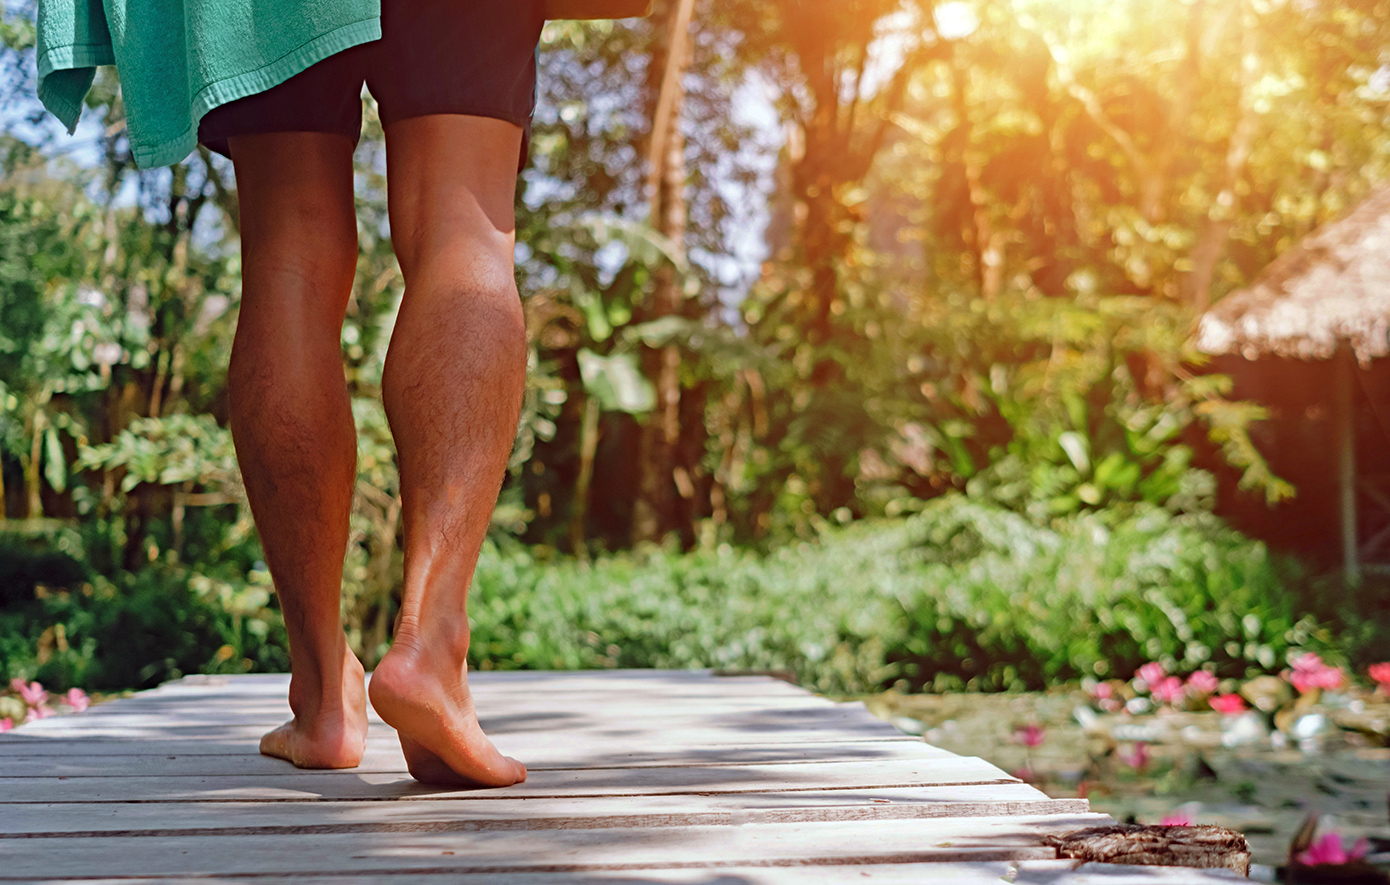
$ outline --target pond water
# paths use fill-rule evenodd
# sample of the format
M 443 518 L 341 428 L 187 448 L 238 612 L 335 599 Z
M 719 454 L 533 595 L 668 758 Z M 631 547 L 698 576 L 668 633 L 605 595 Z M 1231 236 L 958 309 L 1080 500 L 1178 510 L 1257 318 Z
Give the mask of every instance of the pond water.
M 1086 796 L 1094 809 L 1124 820 L 1158 824 L 1168 815 L 1185 815 L 1194 823 L 1223 825 L 1247 835 L 1255 863 L 1269 869 L 1287 862 L 1289 843 L 1311 812 L 1319 814 L 1319 833 L 1338 831 L 1348 843 L 1363 836 L 1370 838 L 1373 864 L 1390 870 L 1390 746 L 1371 728 L 1364 732 L 1337 725 L 1358 717 L 1377 725 L 1390 716 L 1390 703 L 1354 701 L 1300 711 L 1297 717 L 1280 716 L 1277 729 L 1270 716 L 1253 711 L 1234 716 L 1210 712 L 1100 713 L 1080 690 L 1043 693 L 998 694 L 903 695 L 892 692 L 863 698 L 871 711 L 909 733 L 920 734 L 931 744 L 959 754 L 981 757 L 1030 782 L 1054 798 Z

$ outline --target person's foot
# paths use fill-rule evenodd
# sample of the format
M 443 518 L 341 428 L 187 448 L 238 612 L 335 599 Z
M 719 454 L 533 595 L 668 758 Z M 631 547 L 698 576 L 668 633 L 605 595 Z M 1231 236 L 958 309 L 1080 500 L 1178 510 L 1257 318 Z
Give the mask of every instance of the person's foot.
M 523 764 L 500 753 L 480 728 L 466 678 L 466 666 L 455 668 L 445 662 L 447 655 L 433 657 L 416 652 L 412 646 L 397 641 L 374 670 L 368 688 L 372 705 L 383 720 L 397 730 L 410 773 L 416 780 L 428 784 L 470 787 L 502 787 L 525 781 L 527 773 Z
M 295 718 L 263 736 L 260 743 L 260 752 L 265 755 L 285 759 L 301 769 L 332 769 L 351 768 L 359 765 L 365 751 L 367 728 L 365 678 L 363 667 L 354 654 L 345 647 L 339 685 L 327 689 L 320 680 L 298 670 L 291 676 L 290 701 Z

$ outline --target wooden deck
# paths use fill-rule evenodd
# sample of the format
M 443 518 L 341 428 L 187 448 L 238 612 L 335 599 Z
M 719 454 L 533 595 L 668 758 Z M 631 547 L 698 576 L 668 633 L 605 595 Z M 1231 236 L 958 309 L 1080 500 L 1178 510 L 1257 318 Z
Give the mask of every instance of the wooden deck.
M 1198 883 L 1237 880 L 1235 874 L 1196 870 L 1088 865 L 1078 870 L 1041 844 L 1041 837 L 1109 821 L 1079 799 L 1054 800 L 980 759 L 955 756 L 900 733 L 854 704 L 836 704 L 771 678 L 668 671 L 605 671 L 570 673 L 479 673 L 471 678 L 484 725 L 503 751 L 527 762 L 531 777 L 518 787 L 477 792 L 426 788 L 409 779 L 392 730 L 374 718 L 362 767 L 338 772 L 302 771 L 256 753 L 260 733 L 288 718 L 287 676 L 191 677 L 72 716 L 38 721 L 0 737 L 0 881 L 124 880 L 469 883 L 688 883 L 692 885 L 781 885 L 785 883 Z

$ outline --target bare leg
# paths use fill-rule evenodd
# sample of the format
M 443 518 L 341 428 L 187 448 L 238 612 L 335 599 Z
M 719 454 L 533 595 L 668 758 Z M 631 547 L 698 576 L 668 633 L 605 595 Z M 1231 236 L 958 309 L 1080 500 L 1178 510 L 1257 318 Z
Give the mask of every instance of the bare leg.
M 352 144 L 342 136 L 318 133 L 280 133 L 233 138 L 231 145 L 238 186 L 243 254 L 243 293 L 228 379 L 232 430 L 245 485 L 288 630 L 292 673 L 289 699 L 295 719 L 263 737 L 260 751 L 306 768 L 356 767 L 364 752 L 367 725 L 363 667 L 346 645 L 340 619 L 341 579 L 355 475 L 356 437 L 342 365 L 340 342 L 341 328 L 356 266 L 357 242 L 351 166 Z
M 404 555 L 403 607 L 392 647 L 375 670 L 369 688 L 372 704 L 386 722 L 397 728 L 411 773 L 422 782 L 504 787 L 526 779 L 524 765 L 500 754 L 479 727 L 465 673 L 469 634 L 465 600 L 514 440 L 525 380 L 525 330 L 513 274 L 515 161 L 520 145 L 520 128 L 501 120 L 456 115 L 438 115 L 401 120 L 387 128 L 389 206 L 393 244 L 407 285 L 384 369 L 383 398 L 397 447 L 403 501 Z

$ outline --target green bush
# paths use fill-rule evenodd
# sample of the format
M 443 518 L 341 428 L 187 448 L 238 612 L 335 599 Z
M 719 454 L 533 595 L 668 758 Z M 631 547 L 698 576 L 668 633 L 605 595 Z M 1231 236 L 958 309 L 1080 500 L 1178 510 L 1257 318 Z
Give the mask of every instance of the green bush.
M 1079 514 L 1043 529 L 1018 515 L 970 500 L 948 499 L 934 504 L 910 524 L 906 557 L 921 563 L 913 572 L 913 589 L 903 596 L 905 615 L 904 675 L 916 684 L 981 688 L 1035 688 L 1088 675 L 1128 677 L 1141 663 L 1158 659 L 1174 672 L 1213 664 L 1219 674 L 1234 676 L 1281 669 L 1290 649 L 1308 647 L 1335 654 L 1330 633 L 1302 612 L 1293 565 L 1273 560 L 1264 545 L 1239 535 L 1210 514 L 1174 515 L 1154 507 L 1138 507 L 1122 517 L 1115 512 Z
M 156 562 L 136 573 L 118 572 L 111 577 L 96 574 L 77 556 L 46 547 L 31 540 L 0 537 L 0 676 L 36 679 L 55 691 L 75 686 L 90 690 L 144 688 L 187 673 L 286 669 L 288 665 L 283 624 L 277 610 L 271 608 L 268 574 L 254 571 L 248 580 L 232 575 L 220 580 L 175 564 Z
M 1178 516 L 1150 507 L 1072 515 L 1043 529 L 1008 509 L 949 495 L 910 519 L 827 530 L 818 542 L 796 544 L 764 557 L 726 547 L 678 556 L 657 551 L 606 557 L 591 563 L 538 561 L 524 549 L 484 551 L 470 607 L 473 666 L 486 668 L 703 667 L 791 670 L 807 686 L 831 693 L 857 693 L 901 682 L 913 687 L 996 689 L 1034 688 L 1087 675 L 1123 674 L 1154 658 L 1184 669 L 1212 663 L 1224 676 L 1281 669 L 1291 648 L 1313 648 L 1337 656 L 1329 631 L 1301 613 L 1295 572 L 1272 559 L 1264 545 L 1245 538 L 1207 514 Z
M 1301 575 L 1210 515 L 1179 515 L 1144 505 L 1068 515 L 1043 527 L 997 504 L 949 494 L 910 518 L 824 529 L 817 540 L 786 545 L 766 555 L 725 545 L 684 555 L 653 548 L 586 561 L 541 556 L 542 548 L 486 546 L 479 564 L 469 608 L 472 627 L 471 664 L 475 669 L 651 667 L 787 670 L 814 690 L 845 695 L 887 687 L 1001 689 L 1037 688 L 1090 675 L 1128 675 L 1145 660 L 1161 660 L 1173 671 L 1212 665 L 1223 677 L 1281 670 L 1293 649 L 1312 649 L 1334 660 L 1350 658 L 1386 637 L 1329 625 L 1356 619 L 1328 607 L 1304 608 Z M 6 559 L 11 579 L 0 614 L 0 672 L 37 679 L 52 687 L 119 688 L 147 686 L 181 673 L 285 669 L 284 629 L 269 597 L 268 575 L 232 566 L 216 577 L 164 561 L 109 579 L 87 573 L 63 586 L 45 584 L 34 574 L 70 575 L 81 559 L 29 549 L 27 565 Z
M 470 607 L 473 665 L 486 668 L 693 667 L 793 670 L 805 685 L 826 691 L 854 691 L 890 680 L 895 670 L 886 659 L 903 618 L 895 593 L 899 578 L 893 532 L 862 531 L 828 544 L 797 543 L 766 557 L 726 547 L 679 556 L 658 551 L 608 557 L 593 563 L 539 562 L 522 549 L 505 553 L 490 547 L 480 563 Z

